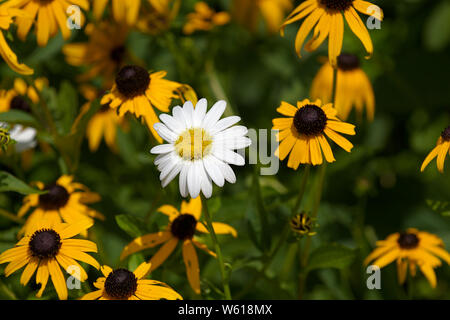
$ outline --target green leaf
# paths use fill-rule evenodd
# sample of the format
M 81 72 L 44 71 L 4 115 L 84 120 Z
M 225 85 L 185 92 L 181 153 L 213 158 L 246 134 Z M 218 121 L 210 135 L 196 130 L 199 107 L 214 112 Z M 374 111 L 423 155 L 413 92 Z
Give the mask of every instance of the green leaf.
M 120 214 L 122 215 L 116 215 L 115 219 L 119 227 L 129 235 L 134 238 L 139 237 L 145 233 L 145 229 L 144 231 L 140 226 L 142 226 L 144 221 L 141 221 L 135 217 L 134 217 L 130 215 Z
M 72 85 L 68 81 L 64 81 L 61 85 L 60 89 L 58 93 L 57 102 L 57 109 L 59 114 L 58 118 L 58 122 L 59 126 L 63 133 L 69 133 L 78 111 L 78 96 L 77 92 Z
M 30 114 L 26 112 L 19 110 L 11 110 L 9 111 L 0 113 L 0 121 L 10 123 L 16 123 L 31 126 L 37 126 L 37 122 L 35 118 Z
M 438 51 L 442 49 L 447 45 L 450 40 L 450 3 L 447 1 L 441 1 L 433 10 L 429 16 L 426 22 L 424 32 L 424 41 L 427 48 L 434 51 Z
M 0 171 L 0 192 L 4 192 L 11 191 L 20 193 L 25 195 L 39 193 L 39 194 L 46 193 L 42 191 L 31 187 L 24 182 L 15 177 L 9 173 L 4 171 Z
M 132 255 L 131 255 L 128 262 L 128 270 L 132 271 L 136 270 L 139 265 L 144 262 L 145 262 L 145 259 L 142 253 L 136 253 Z
M 338 244 L 332 244 L 324 246 L 318 248 L 312 252 L 309 260 L 308 267 L 308 271 L 316 269 L 332 268 L 343 269 L 349 266 L 353 261 L 355 257 L 355 252 L 354 250 Z

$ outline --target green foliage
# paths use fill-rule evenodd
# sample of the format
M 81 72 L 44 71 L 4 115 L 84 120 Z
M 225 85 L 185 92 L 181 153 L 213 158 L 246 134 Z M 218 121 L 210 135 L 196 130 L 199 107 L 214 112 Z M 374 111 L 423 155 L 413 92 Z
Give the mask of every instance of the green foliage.
M 31 187 L 27 184 L 9 173 L 4 171 L 0 171 L 0 192 L 5 192 L 9 191 L 13 192 L 17 192 L 24 195 L 39 193 L 38 194 L 46 193 L 44 192 L 39 190 Z

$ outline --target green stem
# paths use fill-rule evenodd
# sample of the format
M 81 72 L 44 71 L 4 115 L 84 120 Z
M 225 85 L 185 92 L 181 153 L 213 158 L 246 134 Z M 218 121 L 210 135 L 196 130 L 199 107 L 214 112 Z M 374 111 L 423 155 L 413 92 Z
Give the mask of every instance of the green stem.
M 219 262 L 220 271 L 222 279 L 224 294 L 226 300 L 231 300 L 231 294 L 228 282 L 228 278 L 226 275 L 224 262 L 220 246 L 215 232 L 213 227 L 211 217 L 208 210 L 207 201 L 205 197 L 201 195 L 202 204 L 207 228 L 211 236 Z
M 5 210 L 0 208 L 0 216 L 1 216 L 7 219 L 20 224 L 22 224 L 25 222 L 22 219 L 11 213 Z
M 308 274 L 307 269 L 309 254 L 311 243 L 311 236 L 307 236 L 305 244 L 302 250 L 300 264 L 302 271 L 299 277 L 299 289 L 298 298 L 302 299 Z M 319 170 L 319 179 L 317 188 L 316 193 L 316 197 L 314 202 L 313 209 L 311 215 L 311 219 L 314 220 L 317 218 L 319 207 L 320 205 L 323 188 L 326 170 L 326 162 L 323 163 Z
M 17 298 L 15 294 L 2 282 L 4 281 L 0 281 L 0 292 L 2 292 L 3 293 L 5 297 L 9 298 L 11 300 L 17 300 Z
M 301 202 L 303 198 L 306 188 L 306 187 L 310 172 L 310 165 L 306 163 L 305 168 L 300 185 L 300 187 L 297 199 L 294 208 L 293 206 L 292 214 L 296 214 L 299 208 L 300 208 Z

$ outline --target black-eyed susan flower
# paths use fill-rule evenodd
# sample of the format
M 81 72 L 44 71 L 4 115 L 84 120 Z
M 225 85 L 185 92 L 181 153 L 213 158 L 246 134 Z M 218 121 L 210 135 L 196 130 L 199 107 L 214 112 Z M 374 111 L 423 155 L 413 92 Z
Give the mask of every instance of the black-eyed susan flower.
M 87 263 L 97 269 L 100 267 L 97 261 L 86 252 L 97 252 L 97 247 L 95 243 L 87 240 L 79 239 L 70 239 L 92 226 L 92 221 L 85 220 L 80 220 L 73 224 L 60 223 L 56 224 L 48 223 L 44 218 L 31 232 L 26 234 L 16 245 L 15 247 L 7 250 L 0 255 L 0 263 L 9 263 L 5 269 L 5 275 L 6 277 L 25 266 L 20 279 L 21 284 L 26 285 L 30 280 L 32 276 L 36 273 L 36 283 L 41 286 L 36 296 L 41 297 L 46 287 L 48 281 L 50 276 L 58 296 L 62 300 L 67 299 L 68 295 L 66 282 L 61 267 L 78 280 L 82 282 L 87 279 L 87 273 L 76 260 Z
M 192 288 L 196 293 L 200 294 L 200 273 L 198 260 L 196 251 L 194 246 L 206 252 L 215 257 L 217 255 L 211 251 L 203 244 L 195 239 L 196 230 L 203 233 L 209 233 L 206 227 L 200 220 L 202 206 L 200 196 L 187 202 L 182 201 L 180 212 L 174 207 L 170 205 L 162 205 L 157 211 L 169 216 L 169 223 L 164 231 L 146 235 L 135 239 L 124 248 L 121 254 L 121 260 L 132 254 L 165 243 L 150 260 L 151 267 L 150 272 L 159 267 L 170 255 L 174 250 L 179 242 L 182 241 L 182 249 L 183 257 L 186 268 L 188 280 Z M 217 222 L 213 222 L 212 225 L 216 234 L 230 234 L 235 237 L 237 236 L 236 230 L 227 224 Z
M 314 226 L 314 222 L 312 218 L 307 214 L 303 212 L 300 213 L 295 215 L 290 219 L 289 223 L 292 231 L 300 236 L 307 235 L 311 236 L 316 234 L 317 233 L 313 231 Z
M 19 234 L 27 234 L 38 227 L 43 219 L 47 220 L 50 226 L 63 222 L 74 223 L 80 220 L 87 220 L 92 222 L 94 218 L 104 219 L 103 215 L 85 205 L 86 204 L 99 201 L 100 197 L 97 193 L 91 192 L 88 188 L 81 184 L 73 181 L 73 176 L 63 175 L 55 183 L 46 185 L 41 182 L 36 182 L 36 186 L 41 190 L 46 190 L 48 193 L 38 194 L 32 194 L 25 197 L 23 201 L 23 205 L 18 213 L 19 218 L 25 216 L 32 207 L 34 209 L 27 219 Z M 83 235 L 87 234 L 83 231 Z
M 133 65 L 127 65 L 120 70 L 116 77 L 110 93 L 105 94 L 100 103 L 104 105 L 109 104 L 111 108 L 116 109 L 120 117 L 129 112 L 133 114 L 137 117 L 142 117 L 155 138 L 161 143 L 163 141 L 154 128 L 153 125 L 158 122 L 158 118 L 153 108 L 156 108 L 163 112 L 168 112 L 171 103 L 173 99 L 178 97 L 176 91 L 182 84 L 165 79 L 166 72 L 162 71 L 150 73 L 145 69 L 141 67 Z
M 98 76 L 103 77 L 105 87 L 111 87 L 114 77 L 127 60 L 126 40 L 128 35 L 128 27 L 119 24 L 108 22 L 102 22 L 98 25 L 90 24 L 86 26 L 85 31 L 89 38 L 87 42 L 65 44 L 62 50 L 68 63 L 75 66 L 88 66 L 88 70 L 81 75 L 77 80 L 84 81 L 89 80 Z
M 181 4 L 181 0 L 148 0 L 149 7 L 143 9 L 136 26 L 136 28 L 143 32 L 153 35 L 156 35 L 161 33 L 168 29 L 173 21 L 177 15 Z
M 438 170 L 442 173 L 444 172 L 445 159 L 448 153 L 450 155 L 450 126 L 448 126 L 441 134 L 438 140 L 435 148 L 428 154 L 423 163 L 421 167 L 421 171 L 423 172 L 427 166 L 433 159 L 437 157 L 437 166 Z
M 284 28 L 288 25 L 304 18 L 305 18 L 297 34 L 295 42 L 296 53 L 301 57 L 301 51 L 304 42 L 309 33 L 314 29 L 313 37 L 307 43 L 305 47 L 306 51 L 314 51 L 320 46 L 327 37 L 329 37 L 328 46 L 328 50 L 329 60 L 333 67 L 337 65 L 337 58 L 341 53 L 344 31 L 344 17 L 353 33 L 360 39 L 368 54 L 367 58 L 373 54 L 373 44 L 367 29 L 357 12 L 358 11 L 366 15 L 372 15 L 377 19 L 381 21 L 383 18 L 383 14 L 380 8 L 366 1 L 360 0 L 306 0 L 296 7 L 286 19 L 281 28 L 281 34 L 284 35 Z
M 233 7 L 232 12 L 233 16 L 239 23 L 247 28 L 252 32 L 256 31 L 259 25 L 261 18 L 265 23 L 267 30 L 272 33 L 278 32 L 288 11 L 292 9 L 292 0 L 233 0 Z
M 24 41 L 34 23 L 37 37 L 37 42 L 39 46 L 45 46 L 50 38 L 56 35 L 60 29 L 63 38 L 66 40 L 71 36 L 71 30 L 67 24 L 68 18 L 70 14 L 69 6 L 74 5 L 78 6 L 85 10 L 89 10 L 89 0 L 8 0 L 2 5 L 9 8 L 21 8 L 28 15 L 25 17 L 20 16 L 16 18 L 17 29 L 17 33 L 20 39 Z M 80 18 L 78 22 L 83 22 L 84 17 L 81 11 L 80 14 Z
M 216 12 L 208 6 L 208 4 L 202 1 L 195 3 L 195 12 L 188 14 L 186 23 L 183 28 L 183 32 L 186 34 L 191 34 L 195 32 L 200 30 L 204 31 L 208 31 L 212 29 L 217 26 L 221 26 L 227 24 L 230 20 L 230 15 L 226 12 Z
M 0 112 L 3 112 L 11 110 L 20 110 L 26 112 L 31 112 L 30 102 L 35 104 L 39 102 L 39 95 L 36 89 L 41 92 L 44 87 L 48 85 L 48 80 L 45 78 L 39 78 L 34 81 L 34 86 L 29 86 L 24 80 L 20 78 L 16 78 L 14 81 L 13 88 L 9 90 L 0 90 Z
M 116 139 L 118 126 L 122 126 L 124 129 L 126 123 L 125 119 L 118 116 L 115 110 L 111 109 L 108 104 L 106 104 L 101 106 L 99 110 L 92 116 L 87 125 L 86 130 L 86 136 L 88 140 L 89 148 L 92 152 L 96 152 L 102 139 L 103 138 L 107 146 L 113 151 L 117 151 Z M 92 105 L 92 101 L 100 96 L 98 90 L 90 86 L 83 86 L 81 90 L 82 94 L 88 101 L 81 107 L 79 118 L 87 112 L 88 112 Z
M 8 30 L 15 19 L 16 23 L 22 19 L 30 19 L 26 12 L 13 8 L 6 8 L 3 3 L 0 7 L 0 55 L 3 59 L 8 65 L 11 69 L 20 74 L 26 75 L 30 75 L 34 73 L 34 70 L 24 64 L 19 63 L 17 56 L 11 49 L 6 41 L 5 36 L 4 38 L 3 30 Z
M 179 174 L 179 187 L 180 193 L 184 198 L 189 194 L 191 198 L 195 198 L 202 192 L 205 197 L 211 197 L 213 188 L 213 182 L 220 187 L 224 186 L 225 180 L 231 183 L 236 183 L 236 177 L 229 164 L 241 166 L 245 165 L 245 158 L 234 150 L 245 149 L 251 144 L 251 140 L 245 136 L 249 130 L 244 126 L 233 126 L 241 119 L 237 115 L 220 119 L 226 108 L 226 101 L 217 101 L 207 113 L 207 100 L 203 98 L 197 102 L 195 109 L 192 102 L 188 101 L 181 107 L 177 106 L 172 109 L 172 116 L 165 114 L 160 115 L 161 123 L 157 123 L 153 126 L 160 136 L 169 143 L 153 147 L 150 152 L 158 155 L 155 160 L 155 164 L 161 173 L 160 179 L 164 188 Z
M 144 279 L 150 270 L 152 264 L 144 262 L 138 266 L 133 273 L 127 269 L 121 268 L 114 270 L 108 266 L 104 265 L 100 269 L 104 277 L 99 277 L 93 285 L 98 289 L 83 296 L 80 300 L 162 300 L 183 300 L 180 295 L 164 283 L 156 280 Z
M 351 135 L 355 135 L 355 126 L 351 124 L 340 121 L 336 116 L 337 112 L 331 103 L 323 105 L 319 99 L 312 103 L 307 99 L 297 102 L 297 107 L 283 101 L 277 111 L 281 114 L 288 117 L 273 119 L 273 130 L 280 130 L 276 138 L 281 143 L 274 154 L 282 161 L 290 154 L 287 166 L 296 170 L 300 164 L 308 164 L 319 165 L 323 163 L 322 152 L 327 162 L 334 162 L 335 160 L 332 150 L 326 138 L 326 136 L 346 151 L 350 152 L 353 146 L 350 142 L 339 134 L 340 133 Z
M 334 106 L 338 112 L 338 117 L 343 120 L 347 119 L 353 107 L 355 107 L 357 113 L 361 116 L 365 105 L 367 117 L 370 121 L 374 119 L 375 105 L 375 98 L 372 86 L 369 79 L 363 70 L 359 66 L 359 62 L 358 57 L 352 54 L 343 53 L 338 56 Z M 313 81 L 311 91 L 311 99 L 321 99 L 324 103 L 331 102 L 333 87 L 333 69 L 327 60 L 320 69 Z
M 370 263 L 381 268 L 395 261 L 397 265 L 398 279 L 400 284 L 404 283 L 407 274 L 408 268 L 412 276 L 415 276 L 417 266 L 421 270 L 433 288 L 436 287 L 437 281 L 434 269 L 442 264 L 439 258 L 450 264 L 450 254 L 444 249 L 444 245 L 441 239 L 433 234 L 415 229 L 411 228 L 404 232 L 391 234 L 385 240 L 377 241 L 377 248 L 364 260 L 366 265 Z
M 107 6 L 108 2 L 111 2 L 111 7 L 112 15 L 117 23 L 124 23 L 132 27 L 137 21 L 141 4 L 141 0 L 125 0 L 127 1 L 119 0 L 110 0 L 112 1 L 104 0 L 93 0 L 93 11 L 94 17 L 98 20 L 100 20 Z

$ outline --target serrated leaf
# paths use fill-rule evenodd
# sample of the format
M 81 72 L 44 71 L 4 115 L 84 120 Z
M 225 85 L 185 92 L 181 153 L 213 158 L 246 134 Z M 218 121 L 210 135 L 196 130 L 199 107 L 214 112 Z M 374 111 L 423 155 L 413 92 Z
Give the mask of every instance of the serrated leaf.
M 140 225 L 143 225 L 143 222 L 136 218 L 130 215 L 120 214 L 122 215 L 116 215 L 115 219 L 119 227 L 129 235 L 134 238 L 139 237 L 144 234 L 145 231 L 141 229 Z
M 16 192 L 20 193 L 24 195 L 33 194 L 40 193 L 38 194 L 46 193 L 42 191 L 31 187 L 27 184 L 9 173 L 4 171 L 0 171 L 0 192 L 5 192 L 9 191 Z
M 332 244 L 324 246 L 318 248 L 312 252 L 309 260 L 308 267 L 308 271 L 316 269 L 332 268 L 341 269 L 348 267 L 353 261 L 355 257 L 355 252 L 354 250 L 341 245 L 335 244 Z
M 11 110 L 9 111 L 0 113 L 0 121 L 9 123 L 20 124 L 31 126 L 37 126 L 37 122 L 35 118 L 30 114 L 26 112 L 19 110 Z

